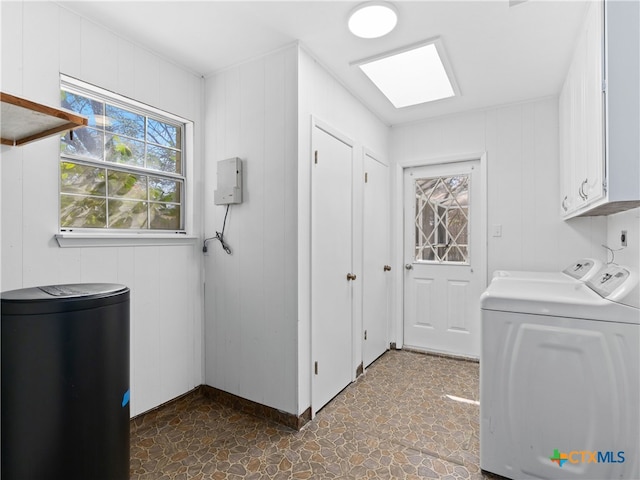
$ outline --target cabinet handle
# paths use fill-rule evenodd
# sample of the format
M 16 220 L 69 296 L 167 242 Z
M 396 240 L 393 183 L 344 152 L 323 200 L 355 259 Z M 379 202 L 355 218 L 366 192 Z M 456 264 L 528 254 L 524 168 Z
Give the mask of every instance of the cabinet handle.
M 387 265 L 384 265 L 383 270 L 383 271 L 387 272 L 385 271 L 389 271 L 391 270 L 391 266 Z
M 564 211 L 567 212 L 568 209 L 567 204 L 568 196 L 565 196 L 563 200 L 561 205 Z
M 589 184 L 588 183 L 588 178 L 586 178 L 581 184 L 579 191 L 579 193 L 583 200 L 587 200 L 588 199 L 588 195 L 584 190 L 585 185 Z
M 357 278 L 355 274 L 349 273 L 348 272 L 347 276 L 346 276 L 348 281 L 352 281 L 357 279 L 355 278 Z

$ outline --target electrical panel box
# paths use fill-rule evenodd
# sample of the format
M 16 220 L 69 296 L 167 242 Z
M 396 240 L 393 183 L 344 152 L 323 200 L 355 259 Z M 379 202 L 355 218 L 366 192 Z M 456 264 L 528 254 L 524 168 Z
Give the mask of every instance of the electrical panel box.
M 235 157 L 230 159 L 222 160 L 217 162 L 217 188 L 214 192 L 214 204 L 219 205 L 238 204 L 242 203 L 242 162 L 240 158 Z

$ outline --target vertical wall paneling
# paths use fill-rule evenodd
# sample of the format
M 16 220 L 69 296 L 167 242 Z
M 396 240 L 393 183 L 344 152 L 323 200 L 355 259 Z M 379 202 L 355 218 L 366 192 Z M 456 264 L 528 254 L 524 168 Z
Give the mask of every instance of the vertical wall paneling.
M 241 209 L 250 212 L 252 218 L 248 221 L 238 222 L 239 231 L 236 251 L 238 255 L 240 274 L 239 290 L 240 324 L 240 344 L 241 352 L 239 361 L 242 366 L 239 379 L 241 396 L 256 399 L 262 404 L 262 397 L 265 393 L 268 363 L 260 361 L 254 357 L 254 352 L 259 351 L 271 319 L 265 315 L 264 308 L 266 299 L 264 293 L 265 275 L 269 275 L 265 269 L 264 254 L 264 238 L 270 234 L 265 228 L 264 202 L 268 201 L 264 194 L 264 180 L 265 170 L 269 167 L 264 150 L 266 109 L 265 104 L 264 59 L 240 66 L 239 115 L 240 128 L 238 140 L 242 150 L 242 156 L 245 160 L 243 180 L 246 188 Z M 263 273 L 259 276 L 250 274 L 253 270 Z
M 24 149 L 4 146 L 0 146 L 1 160 L 0 168 L 2 172 L 2 184 L 0 192 L 2 199 L 2 213 L 0 217 L 2 222 L 1 281 L 3 290 L 11 290 L 19 288 L 23 285 L 22 259 L 23 255 L 23 204 L 22 199 L 23 183 Z M 7 69 L 3 68 L 3 73 Z
M 535 263 L 540 270 L 553 271 L 558 271 L 565 266 L 564 258 L 554 258 L 553 252 L 558 249 L 559 228 L 563 224 L 557 222 L 557 216 L 550 214 L 557 205 L 557 198 L 559 198 L 559 182 L 549 182 L 550 173 L 559 174 L 558 165 L 559 151 L 557 150 L 559 143 L 558 117 L 556 113 L 556 106 L 550 102 L 536 102 L 534 112 L 534 122 L 532 129 L 534 133 L 532 162 L 536 168 L 529 169 L 530 175 L 528 179 L 533 189 L 531 193 L 536 198 L 532 224 L 536 227 L 529 230 L 534 244 L 529 242 L 529 251 L 535 254 Z
M 284 228 L 286 233 L 284 247 L 288 253 L 285 257 L 283 262 L 284 274 L 284 315 L 281 333 L 287 345 L 291 345 L 298 349 L 298 339 L 301 334 L 298 313 L 299 284 L 298 269 L 299 248 L 298 239 L 299 231 L 298 208 L 298 171 L 301 163 L 310 157 L 298 157 L 299 138 L 298 133 L 298 106 L 301 93 L 299 89 L 299 60 L 296 52 L 284 56 L 284 88 L 282 101 L 285 107 L 284 114 L 285 125 L 283 150 L 285 162 L 282 188 L 284 192 Z M 298 371 L 300 367 L 300 351 L 293 355 L 293 361 L 289 361 L 289 355 L 287 350 L 282 350 L 281 355 L 281 374 L 283 379 L 293 379 L 295 396 L 293 410 L 297 414 L 302 414 L 308 405 L 301 404 L 299 394 L 300 388 Z M 289 93 L 296 92 L 295 96 Z
M 60 7 L 59 12 L 59 18 L 60 26 L 59 30 L 60 54 L 60 72 L 75 78 L 82 78 L 82 50 L 81 43 L 77 40 L 82 37 L 82 21 L 80 17 Z M 121 91 L 122 94 L 126 95 L 128 94 Z M 120 58 L 120 51 L 118 55 Z
M 640 208 L 637 208 L 607 217 L 607 240 L 606 245 L 615 250 L 615 262 L 621 265 L 630 266 L 640 273 Z M 627 247 L 622 248 L 620 238 L 622 229 L 627 231 Z M 609 261 L 611 258 L 611 254 L 609 254 Z
M 119 60 L 117 74 L 117 91 L 122 95 L 132 98 L 136 98 L 136 77 L 135 73 L 137 68 L 136 61 L 136 47 L 130 43 L 124 40 L 119 38 L 117 46 L 117 55 Z M 167 95 L 167 97 L 172 97 L 171 95 Z
M 146 411 L 161 403 L 162 380 L 164 376 L 159 367 L 161 351 L 160 341 L 164 318 L 160 316 L 160 298 L 158 284 L 160 271 L 158 246 L 157 247 L 137 248 L 134 263 L 136 277 L 131 289 L 131 296 L 136 297 L 135 308 L 131 310 L 131 317 L 133 336 L 137 342 L 134 347 L 131 363 L 135 365 L 135 378 L 131 378 L 131 387 L 132 407 L 139 411 Z
M 110 32 L 99 27 L 89 20 L 83 19 L 81 27 L 81 70 L 82 80 L 86 81 L 112 91 L 116 91 L 118 84 L 118 38 Z
M 48 2 L 24 2 L 23 33 L 23 95 L 27 98 L 47 104 L 56 105 L 59 100 L 59 34 L 57 18 L 58 18 L 58 7 Z M 48 41 L 41 41 L 44 37 Z
M 157 272 L 158 310 L 163 313 L 158 319 L 159 334 L 158 343 L 161 347 L 159 359 L 159 370 L 162 375 L 176 380 L 172 382 L 161 382 L 161 398 L 174 398 L 194 387 L 190 373 L 194 366 L 190 354 L 194 346 L 194 328 L 192 318 L 186 315 L 189 311 L 189 277 L 192 273 L 187 268 L 191 247 L 175 247 L 173 254 L 165 257 L 158 251 L 158 264 L 163 261 Z M 185 279 L 180 281 L 176 279 Z
M 84 283 L 99 283 L 103 282 L 110 283 L 116 283 L 118 276 L 118 250 L 110 247 L 90 247 L 80 249 L 81 269 L 80 281 Z
M 522 135 L 521 140 L 521 161 L 522 169 L 520 177 L 520 196 L 523 200 L 521 207 L 523 211 L 521 229 L 522 234 L 520 244 L 520 255 L 523 259 L 536 252 L 536 244 L 545 234 L 544 230 L 536 231 L 539 206 L 544 202 L 543 198 L 554 193 L 552 192 L 544 192 L 538 196 L 535 181 L 536 177 L 535 173 L 538 169 L 536 151 L 536 132 L 535 128 L 536 104 L 524 104 L 522 109 L 521 126 Z M 534 260 L 542 269 L 545 264 L 540 262 L 540 258 L 536 256 Z M 527 202 L 527 198 L 536 198 L 536 203 Z
M 1 178 L 2 211 L 1 220 L 2 289 L 6 290 L 54 283 L 115 282 L 131 287 L 131 414 L 135 415 L 168 401 L 202 383 L 200 333 L 202 326 L 202 308 L 193 307 L 202 304 L 203 292 L 197 285 L 201 276 L 199 246 L 59 248 L 53 237 L 58 228 L 58 170 L 59 138 L 53 137 L 20 147 L 2 147 Z M 165 110 L 181 109 L 177 113 L 196 122 L 196 135 L 200 135 L 202 84 L 201 79 L 52 2 L 1 2 L 2 90 L 55 106 L 60 101 L 59 74 L 64 73 Z M 200 182 L 191 184 L 193 222 L 191 233 L 201 234 Z M 197 137 L 194 144 L 194 174 L 200 169 L 202 142 Z
M 502 262 L 512 266 L 511 268 L 517 270 L 523 270 L 522 255 L 523 225 L 524 221 L 531 221 L 530 211 L 523 210 L 523 120 L 523 105 L 517 105 L 511 108 L 501 109 L 496 110 L 496 136 L 493 150 L 489 147 L 489 152 L 494 151 L 492 169 L 495 174 L 493 187 L 498 193 L 498 202 L 489 209 L 494 218 L 495 224 L 503 225 L 500 245 L 496 252 Z M 535 197 L 531 197 L 529 201 L 534 209 L 536 202 Z
M 57 153 L 59 149 L 59 140 L 55 136 L 24 146 L 23 177 L 22 204 L 23 252 L 22 261 L 23 285 L 49 284 L 57 283 L 57 259 L 58 249 L 52 235 L 57 231 L 58 179 L 58 172 Z
M 21 96 L 23 88 L 23 44 L 22 40 L 23 32 L 23 18 L 24 2 L 0 2 L 0 15 L 2 38 L 0 42 L 0 60 L 2 66 L 0 84 L 2 91 L 16 95 Z
M 159 65 L 161 60 L 156 56 L 139 46 L 135 46 L 134 56 L 135 66 L 135 78 L 134 98 L 144 103 L 151 105 L 158 105 L 160 98 L 160 89 L 159 85 L 160 69 Z M 166 92 L 168 97 L 176 94 L 175 90 L 172 92 Z M 185 92 L 180 92 L 180 96 L 184 96 Z M 163 100 L 166 95 L 162 95 Z
M 295 341 L 297 332 L 296 305 L 296 204 L 291 192 L 297 187 L 289 183 L 296 178 L 296 104 L 297 92 L 295 63 L 296 49 L 291 47 L 214 74 L 206 79 L 206 96 L 205 231 L 209 237 L 221 230 L 226 207 L 213 205 L 213 191 L 216 187 L 216 161 L 238 156 L 243 162 L 243 204 L 230 206 L 225 236 L 234 254 L 226 255 L 217 241 L 209 241 L 209 252 L 204 256 L 206 285 L 205 376 L 207 385 L 292 414 L 297 414 L 296 388 L 297 354 Z
M 286 223 L 288 218 L 285 212 L 287 207 L 286 192 L 288 187 L 286 183 L 288 166 L 285 158 L 295 158 L 291 155 L 286 156 L 286 138 L 278 132 L 286 132 L 287 123 L 286 110 L 287 75 L 286 67 L 287 55 L 283 52 L 273 55 L 272 61 L 264 62 L 264 112 L 270 112 L 269 121 L 264 123 L 264 169 L 262 173 L 263 216 L 262 249 L 263 268 L 270 281 L 263 283 L 263 297 L 265 304 L 265 311 L 272 312 L 273 316 L 283 320 L 276 323 L 265 317 L 260 341 L 275 345 L 288 336 L 292 340 L 295 328 L 288 331 L 284 325 L 295 325 L 291 318 L 286 319 L 287 309 L 286 285 L 287 265 L 273 254 L 282 248 L 282 234 L 288 231 Z M 269 372 L 262 372 L 266 384 L 263 388 L 273 390 L 295 378 L 295 370 L 286 370 L 286 357 L 280 352 L 279 367 Z M 287 255 L 284 259 L 288 259 L 293 255 Z M 269 396 L 275 396 L 273 391 Z

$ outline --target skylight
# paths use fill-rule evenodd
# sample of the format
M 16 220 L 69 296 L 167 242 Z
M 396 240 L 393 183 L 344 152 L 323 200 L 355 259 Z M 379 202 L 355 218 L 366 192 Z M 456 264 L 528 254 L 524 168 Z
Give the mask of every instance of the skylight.
M 435 42 L 431 42 L 412 49 L 356 63 L 360 68 L 396 108 L 400 108 L 455 96 L 456 92 L 444 65 Z

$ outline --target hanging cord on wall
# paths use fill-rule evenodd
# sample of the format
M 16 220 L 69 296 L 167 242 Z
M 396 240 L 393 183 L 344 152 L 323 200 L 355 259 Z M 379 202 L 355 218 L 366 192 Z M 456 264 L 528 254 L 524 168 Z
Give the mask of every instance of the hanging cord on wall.
M 611 253 L 611 260 L 609 261 L 607 261 L 607 265 L 612 264 L 614 263 L 615 257 L 615 252 L 619 251 L 624 249 L 626 247 L 622 247 L 617 249 L 613 249 L 607 246 L 608 245 L 601 244 L 601 246 L 605 248 L 609 252 Z M 607 257 L 608 259 L 608 254 Z
M 227 254 L 231 255 L 232 253 L 231 249 L 225 241 L 224 238 L 225 227 L 226 227 L 227 216 L 229 212 L 230 205 L 228 203 L 226 210 L 223 223 L 222 231 L 220 232 L 216 231 L 216 235 L 214 237 L 206 238 L 203 243 L 203 247 L 202 250 L 204 254 L 208 251 L 207 244 L 208 241 L 218 239 L 223 249 Z

